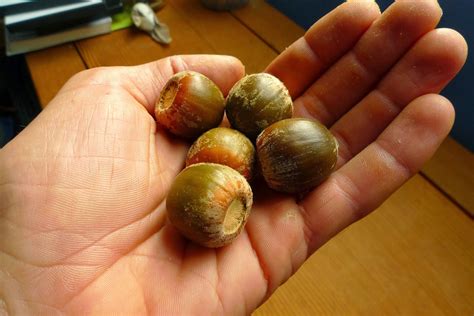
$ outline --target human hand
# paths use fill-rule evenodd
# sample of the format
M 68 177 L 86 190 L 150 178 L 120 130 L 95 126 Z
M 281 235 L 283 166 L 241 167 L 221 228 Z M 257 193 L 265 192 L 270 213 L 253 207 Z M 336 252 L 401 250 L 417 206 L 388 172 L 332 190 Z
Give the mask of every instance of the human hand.
M 466 56 L 466 45 L 461 36 L 450 30 L 433 30 L 440 17 L 440 9 L 431 1 L 397 2 L 381 18 L 374 2 L 347 2 L 318 22 L 310 31 L 275 60 L 267 70 L 283 79 L 294 99 L 296 114 L 316 118 L 328 125 L 341 144 L 338 171 L 301 201 L 263 189 L 256 192 L 254 208 L 244 231 L 232 244 L 220 249 L 204 249 L 182 238 L 165 220 L 165 197 L 172 180 L 182 167 L 188 145 L 157 128 L 150 114 L 161 87 L 173 73 L 186 69 L 198 71 L 212 78 L 225 93 L 243 74 L 243 66 L 236 59 L 213 56 L 191 56 L 173 57 L 137 67 L 100 68 L 80 73 L 71 79 L 42 113 L 19 135 L 0 152 L 0 309 L 21 314 L 87 313 L 108 314 L 166 313 L 171 314 L 250 313 L 299 267 L 310 254 L 339 231 L 374 209 L 415 172 L 432 154 L 449 131 L 454 115 L 450 102 L 436 94 L 447 84 L 461 67 Z

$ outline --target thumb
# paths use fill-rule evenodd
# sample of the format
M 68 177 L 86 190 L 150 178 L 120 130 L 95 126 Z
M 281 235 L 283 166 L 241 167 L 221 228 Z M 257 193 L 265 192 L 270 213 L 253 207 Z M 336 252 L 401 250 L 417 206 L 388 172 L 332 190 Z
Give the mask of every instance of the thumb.
M 127 84 L 129 92 L 151 113 L 153 112 L 155 103 L 162 89 L 170 77 L 176 73 L 186 70 L 190 70 L 198 72 L 208 77 L 217 84 L 225 96 L 231 88 L 245 73 L 245 69 L 242 63 L 235 57 L 220 55 L 176 55 L 145 64 L 131 67 L 127 67 L 125 78 L 128 82 Z

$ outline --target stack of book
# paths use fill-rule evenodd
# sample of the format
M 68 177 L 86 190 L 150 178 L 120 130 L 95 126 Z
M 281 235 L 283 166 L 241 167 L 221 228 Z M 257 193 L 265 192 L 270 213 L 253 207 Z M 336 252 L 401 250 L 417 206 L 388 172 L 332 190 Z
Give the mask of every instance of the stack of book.
M 122 10 L 122 2 L 118 0 L 99 0 L 77 1 L 56 0 L 40 1 L 10 0 L 2 0 L 0 4 L 0 14 L 4 15 L 4 22 L 5 46 L 7 56 L 28 52 L 106 33 L 111 31 L 112 15 Z

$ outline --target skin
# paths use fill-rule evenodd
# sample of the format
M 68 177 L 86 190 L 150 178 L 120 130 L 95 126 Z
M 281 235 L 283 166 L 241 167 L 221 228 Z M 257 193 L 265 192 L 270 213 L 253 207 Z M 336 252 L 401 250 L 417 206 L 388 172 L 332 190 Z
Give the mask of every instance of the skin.
M 263 189 L 255 192 L 255 203 L 246 228 L 233 244 L 220 249 L 204 249 L 184 240 L 165 219 L 165 199 L 172 180 L 183 166 L 188 144 L 173 137 L 156 127 L 152 116 L 154 103 L 160 90 L 171 75 L 185 69 L 201 72 L 216 82 L 225 95 L 236 81 L 244 75 L 243 65 L 234 58 L 221 56 L 175 56 L 140 66 L 91 69 L 74 76 L 35 120 L 0 151 L 0 314 L 131 314 L 248 314 L 268 298 L 278 286 L 290 277 L 313 252 L 344 228 L 370 213 L 416 172 L 432 155 L 451 129 L 455 113 L 452 104 L 438 93 L 462 67 L 468 51 L 464 40 L 455 30 L 435 29 L 442 12 L 435 1 L 422 1 L 398 1 L 382 15 L 373 1 L 353 1 L 345 3 L 320 20 L 300 39 L 268 66 L 267 71 L 279 77 L 287 86 L 294 100 L 296 115 L 318 119 L 330 128 L 340 143 L 337 169 L 324 183 L 300 200 Z

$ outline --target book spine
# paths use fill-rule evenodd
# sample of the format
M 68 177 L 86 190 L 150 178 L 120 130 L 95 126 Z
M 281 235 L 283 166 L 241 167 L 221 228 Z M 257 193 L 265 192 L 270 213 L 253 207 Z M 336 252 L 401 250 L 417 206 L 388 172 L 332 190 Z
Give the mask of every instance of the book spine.
M 122 8 L 120 0 L 117 4 L 117 0 L 106 0 L 98 1 L 83 2 L 81 6 L 70 8 L 66 5 L 64 10 L 61 10 L 61 6 L 57 6 L 55 11 L 47 10 L 33 10 L 35 13 L 26 19 L 18 19 L 14 21 L 9 21 L 7 17 L 5 26 L 11 32 L 33 31 L 33 30 L 43 34 L 56 31 L 103 17 L 110 16 L 110 14 L 118 11 Z

